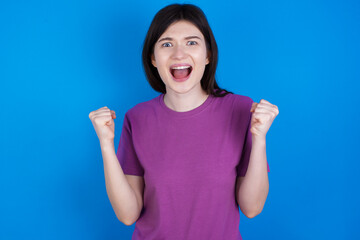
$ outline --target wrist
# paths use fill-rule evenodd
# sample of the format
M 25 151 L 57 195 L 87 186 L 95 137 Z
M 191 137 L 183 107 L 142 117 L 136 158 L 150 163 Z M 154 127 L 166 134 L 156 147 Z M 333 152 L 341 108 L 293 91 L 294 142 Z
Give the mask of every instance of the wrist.
M 100 140 L 100 143 L 101 149 L 113 149 L 114 147 L 114 140 L 112 139 L 109 140 L 109 139 L 104 140 L 106 139 L 102 140 Z
M 255 144 L 253 143 L 258 144 L 265 144 L 266 142 L 266 136 L 258 135 L 252 135 L 252 143 Z

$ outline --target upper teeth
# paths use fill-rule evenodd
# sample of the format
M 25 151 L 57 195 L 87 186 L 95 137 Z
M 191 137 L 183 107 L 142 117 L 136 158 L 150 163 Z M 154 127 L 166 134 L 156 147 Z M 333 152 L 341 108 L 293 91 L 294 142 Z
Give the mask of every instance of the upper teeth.
M 172 69 L 183 69 L 190 68 L 190 66 L 180 66 L 176 67 L 172 67 Z

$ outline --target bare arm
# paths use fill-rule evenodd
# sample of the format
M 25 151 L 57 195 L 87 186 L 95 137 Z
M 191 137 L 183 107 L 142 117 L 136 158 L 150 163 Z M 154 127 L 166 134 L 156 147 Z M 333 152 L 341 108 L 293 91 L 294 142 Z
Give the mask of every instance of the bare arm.
M 106 106 L 91 112 L 90 111 L 89 117 L 93 125 L 100 142 L 103 160 L 106 186 L 107 193 L 112 206 L 118 219 L 126 225 L 132 225 L 139 217 L 142 207 L 142 200 L 143 178 L 139 176 L 133 176 L 125 175 L 119 163 L 115 153 L 114 142 L 115 123 L 114 120 L 116 117 L 115 111 L 111 110 Z
M 141 211 L 143 203 L 142 202 L 142 196 L 140 196 L 140 188 L 134 189 L 136 186 L 132 187 L 122 169 L 119 163 L 116 155 L 113 141 L 104 141 L 100 142 L 103 160 L 104 168 L 105 180 L 107 193 L 112 206 L 118 219 L 126 225 L 131 225 L 139 218 Z M 138 183 L 137 186 L 140 186 Z
M 262 210 L 264 206 L 268 193 L 269 189 L 269 185 L 267 169 L 266 149 L 266 145 L 265 138 L 256 138 L 252 137 L 252 146 L 248 168 L 245 177 L 238 177 L 236 185 L 236 198 L 241 210 L 247 217 L 252 218 L 259 214 Z

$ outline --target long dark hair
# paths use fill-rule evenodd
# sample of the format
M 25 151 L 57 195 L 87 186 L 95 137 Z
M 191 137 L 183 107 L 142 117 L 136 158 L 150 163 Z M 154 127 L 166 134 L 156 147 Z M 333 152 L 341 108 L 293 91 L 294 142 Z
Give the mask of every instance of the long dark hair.
M 197 6 L 190 4 L 171 4 L 161 9 L 154 17 L 148 31 L 144 42 L 142 54 L 142 60 L 147 79 L 153 89 L 158 92 L 166 93 L 166 88 L 156 68 L 151 64 L 151 57 L 154 51 L 154 45 L 160 37 L 172 23 L 182 20 L 188 21 L 195 25 L 201 32 L 204 36 L 208 53 L 210 53 L 209 64 L 206 65 L 203 76 L 201 80 L 201 86 L 204 91 L 217 97 L 222 97 L 231 92 L 228 91 L 219 87 L 215 79 L 215 75 L 218 59 L 218 48 L 215 39 L 204 12 Z

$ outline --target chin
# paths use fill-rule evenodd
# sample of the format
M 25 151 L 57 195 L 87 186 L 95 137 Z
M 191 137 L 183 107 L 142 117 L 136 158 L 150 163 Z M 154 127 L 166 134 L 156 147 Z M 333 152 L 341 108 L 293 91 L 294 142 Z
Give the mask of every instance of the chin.
M 189 92 L 193 90 L 195 90 L 196 86 L 197 85 L 193 85 L 191 86 L 184 86 L 170 87 L 171 91 L 179 94 L 184 94 Z M 200 87 L 201 89 L 201 86 Z

